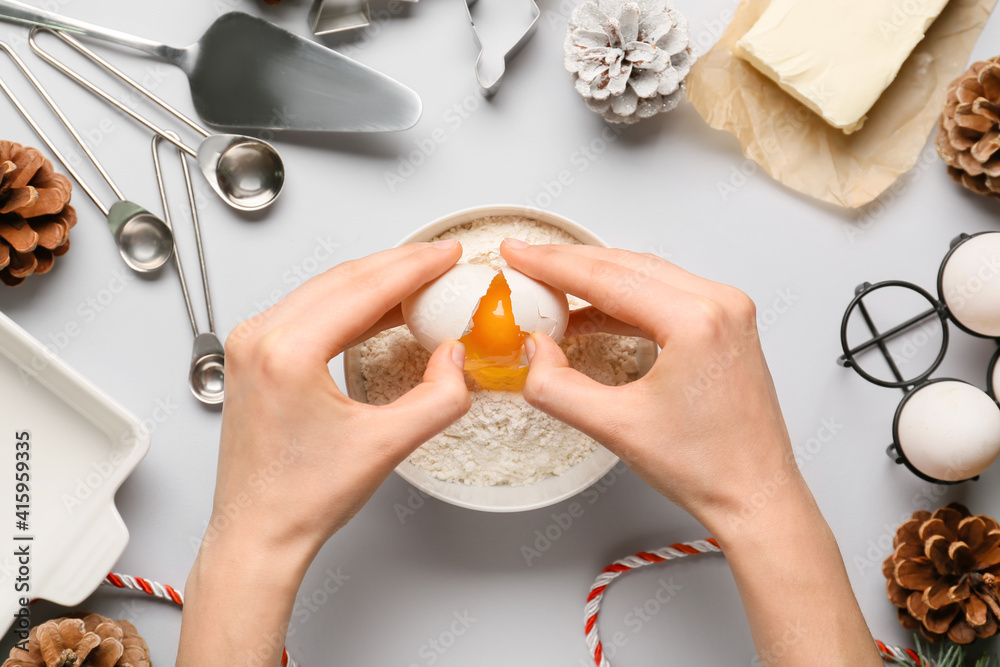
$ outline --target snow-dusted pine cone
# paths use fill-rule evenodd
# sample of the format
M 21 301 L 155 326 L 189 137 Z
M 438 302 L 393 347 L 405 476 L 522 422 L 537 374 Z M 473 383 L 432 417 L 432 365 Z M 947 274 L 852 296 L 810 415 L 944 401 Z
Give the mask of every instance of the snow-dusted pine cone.
M 590 108 L 610 122 L 630 124 L 675 108 L 684 97 L 684 81 L 695 60 L 695 53 L 690 40 L 687 20 L 674 8 L 672 0 L 597 0 L 584 2 L 576 7 L 570 19 L 564 46 L 566 69 L 574 75 L 575 87 Z

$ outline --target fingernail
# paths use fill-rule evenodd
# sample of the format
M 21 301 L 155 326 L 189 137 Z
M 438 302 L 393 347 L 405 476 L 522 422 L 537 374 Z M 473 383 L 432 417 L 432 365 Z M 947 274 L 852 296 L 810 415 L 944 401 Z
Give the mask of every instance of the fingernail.
M 525 339 L 524 346 L 525 353 L 528 361 L 530 363 L 536 351 L 536 344 L 533 338 L 530 336 Z
M 529 246 L 529 244 L 519 239 L 513 238 L 507 238 L 502 242 L 509 247 L 515 249 L 521 249 Z
M 440 249 L 449 250 L 454 248 L 459 244 L 458 240 L 454 239 L 446 239 L 432 242 L 432 245 Z
M 465 362 L 465 344 L 458 342 L 452 347 L 452 357 L 453 361 L 459 368 L 464 370 Z

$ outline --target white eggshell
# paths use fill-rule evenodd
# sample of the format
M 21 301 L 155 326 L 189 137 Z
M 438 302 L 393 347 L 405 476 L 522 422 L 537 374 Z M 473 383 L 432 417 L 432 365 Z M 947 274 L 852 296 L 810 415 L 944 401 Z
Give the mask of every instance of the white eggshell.
M 569 317 L 569 308 L 566 294 L 554 288 L 534 280 L 510 267 L 504 267 L 502 272 L 511 292 L 511 307 L 515 323 L 524 333 L 544 333 L 558 342 L 566 331 Z
M 911 464 L 926 475 L 942 481 L 960 481 L 979 475 L 994 462 L 1000 452 L 1000 407 L 986 394 L 977 388 L 960 381 L 946 380 L 925 385 L 908 398 L 900 413 L 897 427 L 898 443 Z
M 994 399 L 996 399 L 998 394 L 1000 394 L 1000 361 L 993 366 L 992 371 L 991 381 L 992 389 L 994 393 Z
M 957 247 L 950 255 L 943 271 L 941 280 L 942 296 L 952 315 L 965 327 L 979 334 L 994 337 L 1000 336 L 1000 233 L 995 232 L 978 235 L 967 240 Z
M 439 278 L 423 286 L 402 303 L 403 317 L 412 334 L 425 349 L 433 351 L 443 342 L 460 338 L 465 334 L 479 303 L 486 293 L 497 272 L 488 266 L 468 264 L 457 264 Z

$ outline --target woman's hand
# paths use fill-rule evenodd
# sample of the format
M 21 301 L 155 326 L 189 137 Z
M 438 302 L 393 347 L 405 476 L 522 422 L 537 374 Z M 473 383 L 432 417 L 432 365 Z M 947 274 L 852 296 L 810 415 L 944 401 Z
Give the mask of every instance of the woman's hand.
M 796 466 L 783 418 L 758 338 L 753 302 L 738 290 L 693 275 L 656 256 L 584 246 L 531 246 L 507 239 L 501 253 L 513 267 L 534 278 L 589 301 L 594 307 L 574 314 L 568 334 L 602 331 L 652 338 L 662 350 L 651 371 L 638 381 L 621 387 L 605 387 L 570 368 L 560 348 L 547 336 L 534 334 L 529 344 L 530 368 L 524 392 L 529 403 L 587 433 L 613 451 L 654 488 L 698 518 L 718 539 L 733 571 L 756 644 L 760 667 L 792 667 L 815 662 L 815 645 L 825 646 L 820 664 L 832 666 L 878 667 L 882 664 L 855 599 L 837 545 Z
M 639 381 L 620 387 L 606 387 L 570 368 L 560 349 L 548 336 L 533 336 L 534 353 L 525 390 L 526 399 L 540 409 L 586 432 L 618 455 L 652 486 L 714 530 L 731 517 L 739 516 L 745 502 L 765 481 L 786 482 L 799 478 L 784 421 L 759 342 L 753 301 L 739 290 L 691 274 L 656 256 L 584 246 L 523 246 L 509 240 L 502 247 L 505 259 L 515 268 L 543 282 L 583 298 L 595 306 L 574 314 L 568 334 L 602 331 L 644 336 L 655 341 L 662 350 L 651 371 Z
M 324 542 L 359 510 L 385 478 L 412 451 L 464 414 L 471 405 L 463 374 L 464 349 L 459 342 L 443 344 L 431 357 L 422 383 L 389 406 L 369 406 L 352 401 L 338 389 L 327 367 L 331 359 L 369 334 L 397 321 L 399 303 L 418 287 L 440 276 L 459 260 L 462 247 L 455 241 L 404 246 L 340 265 L 311 280 L 266 311 L 236 327 L 226 342 L 226 392 L 213 513 L 187 587 L 179 665 L 255 665 L 249 655 L 271 654 L 272 658 L 255 664 L 278 664 L 273 658 L 282 645 L 294 595 L 310 562 Z

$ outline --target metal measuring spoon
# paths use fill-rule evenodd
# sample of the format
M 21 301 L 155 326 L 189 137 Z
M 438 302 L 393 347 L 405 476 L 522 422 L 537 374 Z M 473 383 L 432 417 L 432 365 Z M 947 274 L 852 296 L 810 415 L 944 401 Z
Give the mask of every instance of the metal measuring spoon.
M 0 42 L 0 48 L 7 53 L 75 139 L 102 176 L 119 200 L 109 208 L 104 205 L 63 155 L 1 78 L 0 87 L 29 124 L 105 216 L 122 258 L 129 267 L 140 273 L 149 273 L 160 269 L 169 259 L 173 251 L 174 243 L 172 231 L 164 222 L 139 205 L 128 201 L 63 112 L 17 54 L 6 43 Z
M 224 400 L 224 349 L 215 332 L 214 314 L 208 280 L 199 219 L 190 173 L 183 151 L 179 149 L 178 153 L 182 166 L 195 235 L 209 326 L 209 332 L 200 334 L 180 256 L 175 247 L 174 260 L 194 337 L 191 365 L 189 372 L 189 386 L 196 399 L 207 405 L 217 405 Z M 154 136 L 152 143 L 153 162 L 165 220 L 171 225 L 170 211 L 163 179 L 158 150 L 161 139 L 177 135 L 168 131 L 166 137 Z
M 212 189 L 231 207 L 245 211 L 260 210 L 270 205 L 279 195 L 284 183 L 284 169 L 282 160 L 274 147 L 266 141 L 250 136 L 231 134 L 214 135 L 147 89 L 72 37 L 61 32 L 42 28 L 34 28 L 29 37 L 29 46 L 44 60 L 83 87 L 197 159 L 200 170 Z M 42 31 L 52 33 L 73 48 L 153 101 L 204 137 L 196 150 L 181 142 L 178 136 L 155 125 L 41 49 L 36 42 L 36 34 Z

